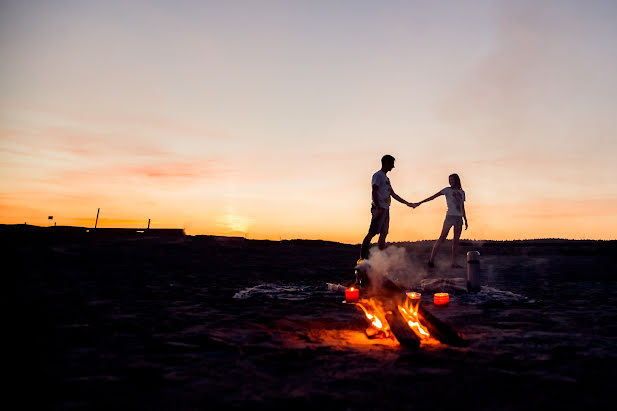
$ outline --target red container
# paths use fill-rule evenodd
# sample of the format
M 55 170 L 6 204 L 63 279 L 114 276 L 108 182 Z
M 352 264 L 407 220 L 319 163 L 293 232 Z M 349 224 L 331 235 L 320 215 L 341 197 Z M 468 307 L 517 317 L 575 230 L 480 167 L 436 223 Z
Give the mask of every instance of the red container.
M 434 304 L 437 305 L 445 305 L 449 303 L 449 294 L 447 293 L 438 293 L 434 294 Z
M 346 302 L 350 303 L 357 302 L 359 298 L 359 289 L 358 289 L 354 287 L 351 287 L 345 290 L 345 292 Z

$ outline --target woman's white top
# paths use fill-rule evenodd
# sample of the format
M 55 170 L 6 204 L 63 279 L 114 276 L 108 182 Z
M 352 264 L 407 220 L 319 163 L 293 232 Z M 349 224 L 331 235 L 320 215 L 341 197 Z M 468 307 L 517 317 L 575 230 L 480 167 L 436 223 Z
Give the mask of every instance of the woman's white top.
M 465 200 L 465 192 L 462 190 L 454 189 L 451 187 L 446 187 L 439 192 L 445 195 L 447 204 L 447 210 L 446 215 L 459 216 L 463 216 L 463 203 Z

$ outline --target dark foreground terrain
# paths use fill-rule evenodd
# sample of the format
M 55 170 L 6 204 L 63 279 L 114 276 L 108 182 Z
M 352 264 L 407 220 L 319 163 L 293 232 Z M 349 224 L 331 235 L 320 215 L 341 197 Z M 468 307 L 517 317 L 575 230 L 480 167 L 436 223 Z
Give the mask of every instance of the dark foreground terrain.
M 47 228 L 0 226 L 5 264 L 4 283 L 9 297 L 5 303 L 8 375 L 17 387 L 30 394 L 18 397 L 22 409 L 32 406 L 62 409 L 214 409 L 218 407 L 284 408 L 299 407 L 346 409 L 592 409 L 614 408 L 617 376 L 617 242 L 540 241 L 464 243 L 461 251 L 480 250 L 484 290 L 478 294 L 453 295 L 450 306 L 443 308 L 430 307 L 430 296 L 425 292 L 423 303 L 451 322 L 465 338 L 469 346 L 458 348 L 441 345 L 406 349 L 389 340 L 368 340 L 363 332 L 368 324 L 352 305 L 342 304 L 343 294 L 328 290 L 326 283 L 350 282 L 359 247 L 326 242 L 296 241 L 273 242 L 214 237 L 100 236 L 92 233 L 75 235 Z M 465 269 L 448 269 L 449 244 L 445 244 L 435 269 L 428 273 L 424 267 L 431 242 L 399 244 L 412 272 L 393 274 L 401 286 L 417 289 L 420 279 L 465 277 Z

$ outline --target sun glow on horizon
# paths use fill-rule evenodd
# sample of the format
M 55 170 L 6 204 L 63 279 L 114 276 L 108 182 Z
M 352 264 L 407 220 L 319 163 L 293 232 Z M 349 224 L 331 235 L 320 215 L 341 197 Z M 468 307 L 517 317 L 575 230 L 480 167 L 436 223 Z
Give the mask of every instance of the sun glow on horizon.
M 242 234 L 244 237 L 249 230 L 249 218 L 245 216 L 239 215 L 232 206 L 227 206 L 224 214 L 216 220 L 219 224 L 223 226 L 222 233 L 231 234 Z

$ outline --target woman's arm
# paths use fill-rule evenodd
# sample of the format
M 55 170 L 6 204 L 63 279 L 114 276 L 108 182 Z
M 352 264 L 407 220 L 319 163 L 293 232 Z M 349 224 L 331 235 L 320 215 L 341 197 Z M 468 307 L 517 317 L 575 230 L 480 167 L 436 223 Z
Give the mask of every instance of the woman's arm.
M 431 201 L 436 198 L 444 194 L 440 192 L 438 192 L 432 196 L 425 199 L 418 203 L 417 204 L 418 206 L 423 203 L 426 202 Z
M 467 220 L 466 213 L 464 205 L 464 202 L 462 202 L 462 209 L 463 217 L 465 225 L 465 229 L 467 230 L 468 228 L 468 224 Z

